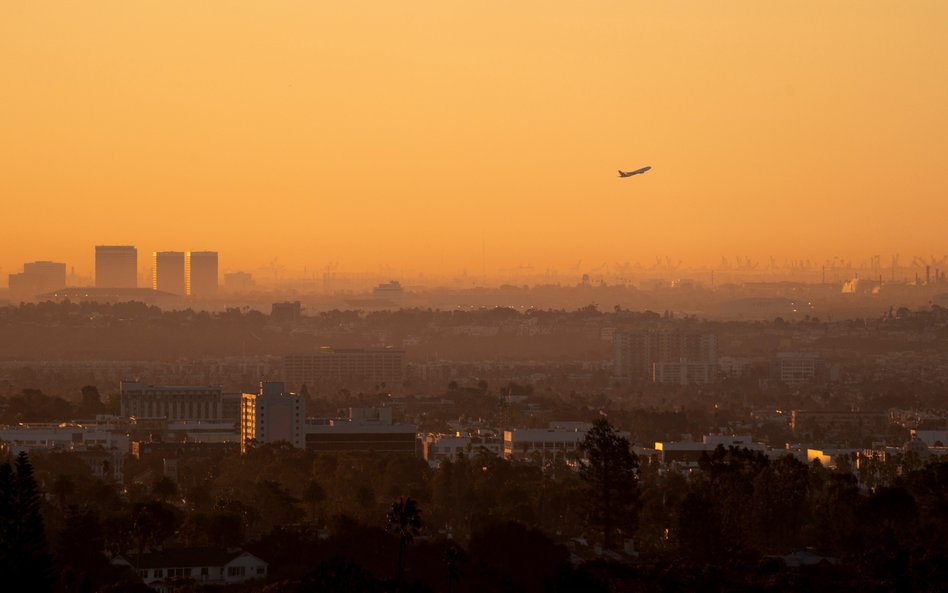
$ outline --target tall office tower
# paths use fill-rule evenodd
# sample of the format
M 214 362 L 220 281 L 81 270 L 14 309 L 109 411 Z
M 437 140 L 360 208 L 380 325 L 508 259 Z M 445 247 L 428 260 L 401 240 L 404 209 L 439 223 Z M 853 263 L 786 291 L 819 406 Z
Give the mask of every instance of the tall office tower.
M 11 296 L 15 298 L 32 299 L 40 295 L 64 288 L 66 284 L 66 267 L 64 263 L 44 261 L 25 263 L 23 273 L 9 274 L 9 288 Z
M 165 251 L 167 252 L 153 252 L 153 278 L 152 289 L 177 295 L 186 295 L 185 252 Z
M 219 267 L 218 252 L 208 251 L 196 251 L 194 252 L 187 252 L 186 261 L 187 295 L 201 297 L 217 295 L 218 287 L 218 273 Z
M 117 246 L 101 245 L 95 247 L 95 287 L 100 288 L 137 288 L 137 249 L 133 246 Z

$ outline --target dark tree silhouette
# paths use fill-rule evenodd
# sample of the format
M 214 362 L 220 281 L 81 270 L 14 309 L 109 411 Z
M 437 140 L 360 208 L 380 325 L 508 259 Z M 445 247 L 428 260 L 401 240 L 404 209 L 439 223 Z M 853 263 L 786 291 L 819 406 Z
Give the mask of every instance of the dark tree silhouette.
M 54 479 L 51 489 L 51 492 L 55 497 L 59 505 L 60 509 L 65 509 L 68 505 L 69 499 L 74 493 L 76 489 L 75 483 L 69 475 L 61 474 Z
M 370 593 L 381 589 L 378 582 L 362 567 L 357 564 L 348 561 L 336 559 L 321 563 L 314 571 L 306 575 L 302 581 L 299 591 L 303 593 L 321 593 L 325 591 L 332 591 L 338 593 Z
M 623 528 L 633 528 L 637 495 L 637 475 L 638 461 L 631 449 L 628 439 L 617 434 L 606 418 L 602 417 L 595 421 L 592 427 L 587 433 L 581 447 L 586 457 L 580 468 L 580 475 L 586 486 L 589 509 L 592 521 L 599 527 L 604 549 L 614 548 L 616 534 Z
M 319 504 L 326 499 L 325 489 L 314 479 L 308 482 L 302 494 L 302 500 L 310 505 L 310 521 L 315 524 L 317 521 L 317 512 Z
M 447 572 L 447 593 L 452 593 L 454 583 L 458 581 L 460 577 L 460 565 L 464 559 L 463 552 L 457 547 L 451 544 L 445 551 L 445 557 Z
M 92 415 L 102 413 L 104 409 L 100 394 L 96 386 L 90 385 L 86 385 L 81 388 L 81 402 L 80 411 L 86 415 Z
M 167 476 L 163 476 L 154 483 L 151 489 L 152 496 L 164 502 L 169 502 L 178 495 L 178 486 L 176 482 Z
M 64 519 L 64 523 L 54 546 L 57 561 L 58 583 L 57 590 L 82 592 L 95 590 L 94 585 L 108 582 L 112 568 L 105 554 L 105 541 L 103 527 L 97 511 L 91 508 L 82 508 L 72 505 L 67 509 Z
M 20 452 L 12 467 L 7 463 L 0 465 L 0 568 L 4 584 L 12 591 L 50 591 L 52 581 L 51 560 L 41 510 L 41 499 L 39 489 L 33 474 L 33 469 L 25 452 Z
M 159 502 L 133 503 L 130 513 L 129 522 L 131 536 L 135 541 L 139 564 L 146 548 L 161 544 L 175 533 L 177 523 L 174 508 L 168 505 Z
M 422 528 L 421 511 L 414 499 L 410 497 L 404 498 L 400 497 L 391 506 L 387 516 L 387 529 L 398 537 L 399 541 L 396 580 L 401 583 L 403 573 L 403 564 L 405 547 L 413 542 L 415 536 L 419 535 Z

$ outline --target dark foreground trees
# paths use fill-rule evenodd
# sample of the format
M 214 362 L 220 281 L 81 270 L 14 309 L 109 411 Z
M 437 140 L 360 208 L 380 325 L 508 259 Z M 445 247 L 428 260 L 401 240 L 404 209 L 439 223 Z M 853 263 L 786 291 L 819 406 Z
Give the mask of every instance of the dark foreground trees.
M 41 512 L 41 499 L 38 486 L 33 475 L 33 469 L 25 453 L 20 453 L 13 464 L 3 463 L 0 467 L 0 574 L 4 584 L 4 590 L 45 592 L 50 590 L 52 579 L 51 559 Z
M 604 550 L 615 547 L 617 536 L 624 534 L 629 536 L 634 527 L 637 496 L 637 477 L 638 461 L 631 449 L 628 439 L 618 434 L 605 417 L 599 417 L 586 435 L 581 447 L 587 458 L 581 465 L 580 475 L 586 486 L 588 507 L 591 519 L 599 527 Z
M 30 586 L 16 588 L 0 578 L 0 591 L 127 592 L 137 576 L 110 564 L 104 550 L 129 555 L 157 546 L 241 547 L 269 562 L 267 580 L 234 587 L 234 593 L 308 593 L 312 591 L 449 592 L 453 593 L 577 591 L 733 591 L 908 590 L 931 593 L 943 591 L 948 572 L 948 464 L 931 457 L 921 467 L 902 473 L 885 486 L 862 488 L 853 473 L 784 458 L 773 460 L 748 450 L 719 448 L 686 473 L 644 462 L 638 474 L 626 440 L 602 419 L 590 434 L 587 465 L 581 476 L 564 461 L 545 465 L 507 460 L 476 451 L 435 468 L 381 455 L 313 456 L 293 448 L 263 445 L 251 454 L 198 459 L 192 482 L 183 474 L 173 506 L 160 500 L 161 493 L 133 482 L 125 488 L 93 478 L 73 453 L 35 453 L 29 463 L 0 460 L 0 562 L 6 575 L 25 574 Z M 583 542 L 584 532 L 611 537 L 614 546 L 626 538 L 635 539 L 638 557 L 602 551 Z M 19 521 L 45 526 L 55 557 L 54 584 L 42 580 L 42 532 L 23 528 Z M 411 507 L 424 507 L 424 538 Z M 410 494 L 392 506 L 391 487 Z M 191 590 L 212 593 L 215 586 L 194 584 Z M 326 498 L 309 489 L 318 478 Z M 372 490 L 363 502 L 352 495 L 362 489 Z M 319 527 L 308 521 L 316 504 Z M 33 540 L 38 546 L 11 543 Z M 800 558 L 815 564 L 796 566 Z
M 422 525 L 421 516 L 421 511 L 415 500 L 410 497 L 406 498 L 399 497 L 392 505 L 387 516 L 388 520 L 387 529 L 398 537 L 399 542 L 396 578 L 399 583 L 402 579 L 403 571 L 404 553 L 406 545 L 411 544 L 416 536 L 420 534 Z

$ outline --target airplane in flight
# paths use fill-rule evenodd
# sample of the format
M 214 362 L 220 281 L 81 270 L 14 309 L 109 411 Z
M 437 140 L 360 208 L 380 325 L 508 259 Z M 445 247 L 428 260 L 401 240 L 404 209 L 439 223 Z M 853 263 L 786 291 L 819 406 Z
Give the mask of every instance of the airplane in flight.
M 648 171 L 653 167 L 649 166 L 646 166 L 639 169 L 633 171 L 625 172 L 621 170 L 618 171 L 620 177 L 624 178 L 633 176 L 638 174 L 642 174 Z

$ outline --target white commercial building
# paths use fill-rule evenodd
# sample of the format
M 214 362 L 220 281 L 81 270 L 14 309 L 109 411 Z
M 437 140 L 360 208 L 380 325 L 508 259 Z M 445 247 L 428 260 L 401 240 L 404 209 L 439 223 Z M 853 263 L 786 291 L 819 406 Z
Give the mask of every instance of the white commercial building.
M 673 384 L 677 385 L 706 384 L 713 382 L 715 378 L 717 369 L 716 364 L 709 362 L 695 362 L 684 360 L 678 361 L 665 361 L 653 363 L 652 382 L 660 384 Z
M 761 443 L 754 443 L 750 435 L 705 435 L 701 441 L 675 441 L 655 442 L 654 448 L 659 462 L 665 465 L 673 464 L 684 467 L 697 467 L 699 461 L 704 454 L 710 455 L 717 447 L 746 449 L 752 451 L 766 453 L 768 447 Z
M 165 418 L 171 421 L 220 421 L 222 416 L 222 394 L 220 385 L 188 386 L 157 386 L 135 381 L 121 381 L 121 415 L 125 417 L 154 418 Z
M 432 467 L 436 467 L 445 459 L 455 461 L 460 454 L 469 455 L 476 455 L 483 451 L 499 457 L 503 455 L 503 442 L 493 431 L 485 430 L 478 430 L 471 433 L 439 434 L 429 434 L 425 437 L 424 448 L 424 457 Z
M 503 450 L 504 458 L 509 459 L 529 460 L 538 457 L 542 459 L 552 459 L 558 457 L 577 457 L 581 456 L 580 446 L 592 424 L 585 423 L 570 423 L 570 426 L 557 426 L 557 423 L 551 423 L 550 427 L 545 429 L 515 429 L 504 432 L 504 446 Z
M 298 448 L 305 447 L 305 399 L 298 394 L 284 392 L 284 382 L 261 382 L 258 394 L 246 393 L 242 394 L 241 417 L 241 451 L 246 452 L 254 445 L 285 441 Z
M 69 451 L 77 451 L 95 447 L 128 453 L 130 449 L 130 441 L 127 434 L 96 426 L 71 423 L 54 424 L 50 423 L 34 423 L 4 428 L 0 426 L 0 439 L 11 451 L 15 455 L 22 451 L 27 452 L 38 449 L 57 449 Z

